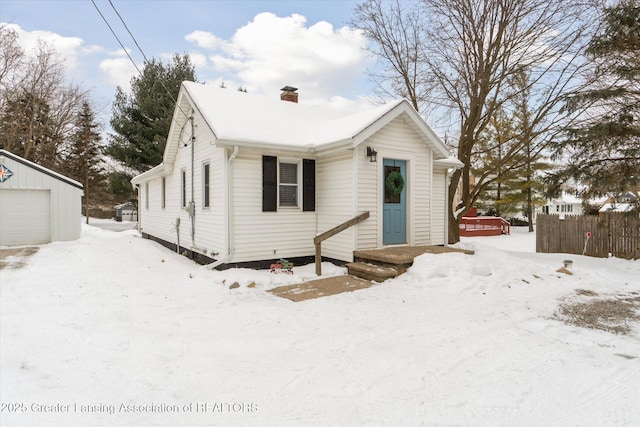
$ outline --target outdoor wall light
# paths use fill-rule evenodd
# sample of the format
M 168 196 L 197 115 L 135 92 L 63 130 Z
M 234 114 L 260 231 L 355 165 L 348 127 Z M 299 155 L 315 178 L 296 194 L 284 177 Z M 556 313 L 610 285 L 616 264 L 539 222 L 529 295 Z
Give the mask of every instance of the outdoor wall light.
M 371 163 L 372 162 L 377 162 L 377 152 L 374 148 L 370 147 L 367 147 L 366 154 L 369 158 Z

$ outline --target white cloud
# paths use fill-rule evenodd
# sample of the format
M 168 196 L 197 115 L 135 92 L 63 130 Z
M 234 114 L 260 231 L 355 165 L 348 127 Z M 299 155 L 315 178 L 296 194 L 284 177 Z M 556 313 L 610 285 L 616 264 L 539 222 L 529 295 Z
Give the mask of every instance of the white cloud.
M 185 36 L 185 40 L 194 43 L 199 47 L 211 50 L 215 50 L 221 45 L 223 41 L 212 33 L 204 31 L 197 30 Z
M 304 16 L 298 14 L 282 17 L 266 12 L 257 15 L 246 25 L 238 29 L 229 40 L 223 40 L 210 33 L 195 30 L 185 38 L 199 47 L 209 51 L 208 62 L 210 69 L 227 81 L 233 80 L 253 91 L 276 97 L 281 87 L 291 85 L 299 88 L 301 102 L 318 104 L 347 105 L 347 101 L 337 101 L 355 98 L 358 94 L 356 87 L 361 80 L 368 66 L 372 64 L 371 59 L 365 49 L 366 40 L 360 31 L 347 27 L 336 29 L 328 22 L 322 21 L 309 26 Z M 361 106 L 361 101 L 352 101 L 352 106 Z
M 64 59 L 63 66 L 69 70 L 73 70 L 77 68 L 78 64 L 78 56 L 84 53 L 84 42 L 81 38 L 75 37 L 65 37 L 49 31 L 25 31 L 17 24 L 2 23 L 8 28 L 16 32 L 20 46 L 24 49 L 27 55 L 35 55 L 39 40 L 53 47 L 61 59 Z
M 110 83 L 121 87 L 125 92 L 129 91 L 131 78 L 138 72 L 134 66 L 127 57 L 118 57 L 116 58 L 110 58 L 102 60 L 99 65 L 100 69 Z

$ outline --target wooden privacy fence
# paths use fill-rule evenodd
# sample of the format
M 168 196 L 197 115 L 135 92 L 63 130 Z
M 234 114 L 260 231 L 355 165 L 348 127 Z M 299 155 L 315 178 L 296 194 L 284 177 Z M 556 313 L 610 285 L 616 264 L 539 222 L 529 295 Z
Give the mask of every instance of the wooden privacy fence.
M 536 252 L 549 253 L 561 253 L 584 254 L 589 256 L 604 257 L 613 256 L 626 259 L 640 259 L 640 219 L 620 213 L 610 213 L 598 216 L 566 216 L 563 220 L 557 215 L 550 215 L 538 214 L 536 220 Z

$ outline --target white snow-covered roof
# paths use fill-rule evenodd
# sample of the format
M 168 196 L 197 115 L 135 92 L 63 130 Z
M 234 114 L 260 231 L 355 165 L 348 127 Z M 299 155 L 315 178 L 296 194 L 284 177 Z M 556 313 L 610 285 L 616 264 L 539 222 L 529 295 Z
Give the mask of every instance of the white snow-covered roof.
M 635 206 L 630 203 L 604 203 L 599 210 L 600 213 L 611 212 L 629 212 L 633 210 Z
M 183 82 L 183 86 L 196 107 L 208 122 L 218 140 L 278 145 L 312 147 L 348 139 L 363 131 L 366 127 L 402 102 L 398 100 L 365 111 L 347 115 L 334 110 L 300 103 L 288 102 L 259 95 L 190 82 Z
M 350 114 L 335 110 L 301 103 L 287 102 L 274 98 L 191 82 L 183 82 L 181 95 L 187 97 L 209 125 L 220 145 L 271 146 L 281 146 L 300 149 L 315 150 L 338 143 L 346 143 L 354 147 L 398 115 L 405 113 L 411 118 L 414 126 L 422 135 L 424 140 L 431 145 L 437 159 L 449 157 L 446 146 L 417 113 L 406 100 L 401 99 Z

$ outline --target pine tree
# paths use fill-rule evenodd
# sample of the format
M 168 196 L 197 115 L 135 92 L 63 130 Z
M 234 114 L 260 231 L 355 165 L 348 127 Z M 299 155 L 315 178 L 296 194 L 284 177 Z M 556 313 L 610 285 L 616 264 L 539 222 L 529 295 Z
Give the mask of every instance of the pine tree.
M 593 72 L 599 84 L 571 98 L 567 108 L 572 109 L 585 104 L 590 104 L 589 115 L 579 125 L 567 130 L 568 138 L 556 146 L 556 156 L 568 158 L 568 165 L 552 176 L 550 181 L 557 189 L 560 183 L 572 179 L 588 188 L 583 193 L 584 198 L 610 194 L 616 195 L 628 191 L 637 191 L 640 185 L 640 5 L 637 0 L 624 0 L 614 6 L 605 9 L 602 28 L 591 41 L 587 53 L 595 66 Z
M 489 215 L 501 216 L 510 211 L 510 207 L 504 203 L 503 199 L 510 186 L 509 172 L 511 161 L 506 155 L 510 148 L 515 142 L 515 131 L 513 118 L 505 113 L 504 109 L 500 108 L 495 112 L 486 128 L 479 139 L 477 151 L 473 153 L 474 159 L 472 173 L 474 177 L 480 177 L 482 181 L 492 180 L 479 194 L 475 205 Z
M 146 64 L 141 75 L 133 78 L 131 82 L 131 94 L 126 93 L 122 88 L 118 87 L 113 107 L 113 115 L 110 122 L 113 129 L 106 152 L 110 156 L 136 172 L 142 172 L 161 163 L 174 109 L 180 86 L 183 81 L 195 81 L 195 71 L 188 54 L 182 56 L 175 54 L 171 64 L 167 65 L 153 59 Z
M 96 122 L 94 113 L 89 103 L 85 101 L 82 105 L 81 111 L 76 115 L 75 130 L 71 137 L 66 158 L 66 168 L 70 176 L 83 184 L 84 188 L 83 206 L 87 222 L 89 224 L 90 208 L 96 206 L 104 198 L 105 188 L 105 175 L 102 163 L 102 148 L 101 144 L 102 138 L 99 132 L 99 126 Z
M 531 90 L 530 75 L 522 69 L 509 80 L 515 91 L 512 101 L 514 106 L 514 115 L 516 122 L 518 145 L 522 148 L 518 160 L 521 165 L 518 169 L 520 177 L 519 192 L 515 193 L 515 201 L 519 201 L 523 205 L 529 228 L 529 232 L 533 232 L 533 212 L 536 206 L 544 204 L 545 200 L 543 196 L 545 187 L 542 174 L 551 167 L 546 161 L 543 152 L 548 145 L 548 141 L 550 129 L 545 129 L 545 114 L 540 114 L 539 110 L 532 109 L 531 104 L 532 95 Z
M 530 77 L 524 70 L 520 70 L 508 79 L 511 93 L 508 103 L 496 110 L 480 139 L 479 151 L 473 153 L 474 159 L 473 175 L 488 183 L 477 200 L 478 207 L 498 216 L 526 216 L 529 224 L 529 231 L 533 231 L 533 209 L 543 203 L 544 184 L 542 173 L 550 168 L 543 154 L 553 129 L 548 127 L 547 112 L 544 106 L 532 100 Z

